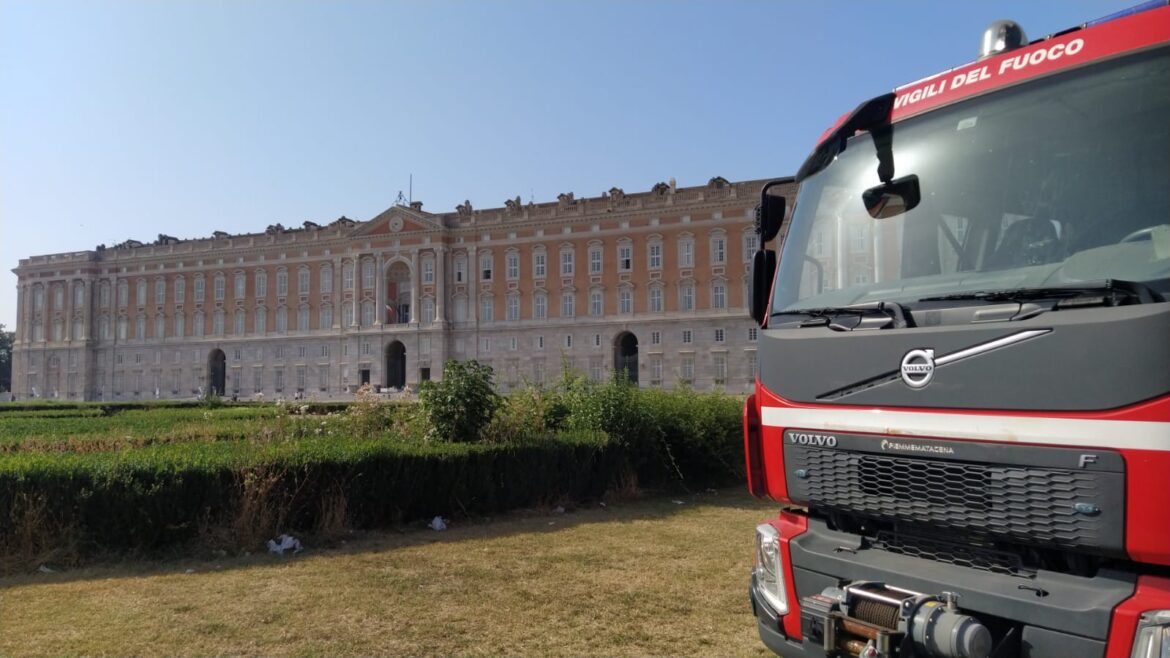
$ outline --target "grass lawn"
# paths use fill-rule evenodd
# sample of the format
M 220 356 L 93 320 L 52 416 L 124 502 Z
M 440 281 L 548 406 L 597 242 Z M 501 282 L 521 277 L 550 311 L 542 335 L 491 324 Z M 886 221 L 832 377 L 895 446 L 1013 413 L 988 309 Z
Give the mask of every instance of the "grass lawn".
M 287 656 L 432 655 L 771 656 L 758 640 L 746 593 L 755 523 L 774 514 L 776 506 L 756 501 L 739 488 L 675 498 L 655 498 L 553 513 L 516 514 L 489 522 L 454 522 L 450 530 L 372 533 L 331 548 L 285 558 L 263 555 L 205 561 L 148 562 L 0 579 L 0 655 L 222 655 Z

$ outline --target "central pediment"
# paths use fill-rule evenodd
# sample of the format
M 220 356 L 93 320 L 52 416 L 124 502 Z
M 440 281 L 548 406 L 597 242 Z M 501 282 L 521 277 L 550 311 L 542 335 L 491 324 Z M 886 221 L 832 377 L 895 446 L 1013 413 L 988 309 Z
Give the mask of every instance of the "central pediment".
M 350 236 L 357 237 L 362 237 L 422 232 L 442 231 L 443 227 L 438 217 L 434 215 L 400 205 L 395 205 L 368 221 L 360 224 Z

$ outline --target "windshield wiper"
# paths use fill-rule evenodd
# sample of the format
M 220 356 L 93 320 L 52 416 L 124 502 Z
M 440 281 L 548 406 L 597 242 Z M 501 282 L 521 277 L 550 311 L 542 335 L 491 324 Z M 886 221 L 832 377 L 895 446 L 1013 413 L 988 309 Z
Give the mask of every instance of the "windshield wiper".
M 893 302 L 876 301 L 840 307 L 827 307 L 778 311 L 772 313 L 772 317 L 784 315 L 803 315 L 809 317 L 799 323 L 798 327 L 811 327 L 824 326 L 837 331 L 847 331 L 871 329 L 900 328 L 911 326 L 906 313 L 902 306 Z
M 1144 284 L 1137 282 L 1107 279 L 1068 286 L 1040 287 L 976 291 L 921 298 L 919 302 L 975 300 L 994 302 L 1020 302 L 1042 300 L 1056 300 L 1055 308 L 1065 308 L 1083 306 L 1115 306 L 1158 302 L 1165 301 L 1162 296 Z

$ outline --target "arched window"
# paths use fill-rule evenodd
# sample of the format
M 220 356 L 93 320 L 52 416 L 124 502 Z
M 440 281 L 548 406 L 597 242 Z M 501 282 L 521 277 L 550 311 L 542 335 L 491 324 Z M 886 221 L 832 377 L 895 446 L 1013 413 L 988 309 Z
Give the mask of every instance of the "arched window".
M 183 304 L 185 301 L 185 278 L 179 276 L 174 281 L 174 295 L 176 304 Z
M 147 290 L 147 284 L 146 280 L 141 278 L 136 281 L 136 305 L 143 306 L 146 304 Z M 55 305 L 60 309 L 60 302 L 59 297 L 56 296 L 59 292 L 59 288 L 55 289 Z
M 225 276 L 221 273 L 216 273 L 214 276 L 214 300 L 221 303 L 225 297 Z
M 155 298 L 154 303 L 157 305 L 161 305 L 165 303 L 166 289 L 166 281 L 162 278 L 157 278 L 155 281 Z
M 618 310 L 620 314 L 631 314 L 633 311 L 633 291 L 631 287 L 627 286 L 623 286 L 618 290 L 619 306 Z
M 311 293 L 310 284 L 310 269 L 306 266 L 301 266 L 298 270 L 298 295 L 307 295 Z
M 619 272 L 631 272 L 633 269 L 633 246 L 632 241 L 628 238 L 623 238 L 619 240 L 617 247 L 617 263 Z
M 588 248 L 588 267 L 590 275 L 600 275 L 603 270 L 603 254 L 601 242 L 596 242 Z
M 694 242 L 693 237 L 688 234 L 684 234 L 678 238 L 678 256 L 680 268 L 690 268 L 694 267 Z
M 648 308 L 651 313 L 660 313 L 664 311 L 663 298 L 663 289 L 661 285 L 652 285 L 648 288 Z
M 288 294 L 288 275 L 287 270 L 283 268 L 279 268 L 276 275 L 277 279 L 276 284 L 276 295 L 279 297 L 286 297 Z
M 561 308 L 560 317 L 565 318 L 570 318 L 575 317 L 575 293 L 572 291 L 563 291 L 561 294 Z
M 84 305 L 85 299 L 85 287 L 83 283 L 75 281 L 73 289 L 73 306 L 76 311 Z
M 490 295 L 485 295 L 480 298 L 480 322 L 490 322 L 494 321 L 494 298 Z
M 214 311 L 213 318 L 213 336 L 223 336 L 225 331 L 224 324 L 225 324 L 224 311 L 221 309 Z
M 154 339 L 160 339 L 165 338 L 165 319 L 164 315 L 160 313 L 155 316 L 154 321 Z
M 491 251 L 485 251 L 480 253 L 479 258 L 480 265 L 481 281 L 491 281 L 493 276 L 493 257 Z
M 203 303 L 205 299 L 205 281 L 202 274 L 195 275 L 194 284 L 195 303 Z
M 435 265 L 433 257 L 428 255 L 424 257 L 421 262 L 422 272 L 422 282 L 425 284 L 429 284 L 434 283 L 434 265 Z
M 428 325 L 434 322 L 435 316 L 435 299 L 430 297 L 422 299 L 422 313 L 420 320 L 423 324 Z
M 78 341 L 85 339 L 84 330 L 84 321 L 79 317 L 73 320 L 72 339 Z
M 109 340 L 111 337 L 111 332 L 110 319 L 109 315 L 103 314 L 99 320 L 99 336 L 101 340 Z
M 506 262 L 506 277 L 508 281 L 518 281 L 520 277 L 520 260 L 519 253 L 514 249 L 510 249 L 506 254 L 505 258 Z
M 547 254 L 543 244 L 534 248 L 533 255 L 533 275 L 535 279 L 540 280 L 545 279 L 547 275 Z
M 347 301 L 342 304 L 342 315 L 340 323 L 343 327 L 352 325 L 354 321 L 354 308 L 353 303 Z
M 108 308 L 111 300 L 110 295 L 110 286 L 108 281 L 101 281 L 99 285 L 99 306 L 103 308 Z
M 467 321 L 468 313 L 468 301 L 466 297 L 460 294 L 453 299 L 453 317 L 455 322 L 459 323 Z
M 547 311 L 548 301 L 547 296 L 544 292 L 539 292 L 534 295 L 533 314 L 533 319 L 539 320 L 543 320 L 547 318 Z
M 508 295 L 506 302 L 506 321 L 513 322 L 519 321 L 520 317 L 520 298 L 518 293 L 513 293 Z
M 575 253 L 572 245 L 563 245 L 560 250 L 560 275 L 563 277 L 569 277 L 573 276 L 575 270 L 574 257 Z
M 193 317 L 192 335 L 195 337 L 204 337 L 205 322 L 204 313 L 201 311 L 196 311 Z
M 241 336 L 245 334 L 246 328 L 246 312 L 242 309 L 236 309 L 234 313 L 233 334 L 237 336 Z
M 722 280 L 716 280 L 712 282 L 711 295 L 711 309 L 725 309 L 727 306 L 727 291 L 726 282 Z
M 120 280 L 117 285 L 117 294 L 118 306 L 125 308 L 128 304 L 128 284 L 126 280 Z M 37 309 L 39 311 L 39 304 Z
M 267 296 L 267 285 L 268 281 L 266 271 L 264 270 L 256 270 L 254 274 L 254 281 L 255 295 L 258 300 L 264 300 Z
M 343 280 L 343 290 L 348 291 L 353 290 L 354 286 L 354 265 L 352 261 L 345 261 L 342 266 Z
M 589 315 L 596 317 L 602 316 L 604 307 L 602 290 L 596 288 L 589 290 Z
M 362 262 L 362 289 L 373 289 L 375 282 L 375 265 L 372 259 L 364 259 Z
M 302 305 L 298 307 L 297 318 L 297 330 L 302 332 L 310 330 L 310 307 L 307 305 Z
M 183 338 L 185 334 L 185 315 L 181 312 L 177 312 L 173 317 L 173 335 L 177 338 Z
M 275 325 L 276 323 L 276 332 L 279 334 L 283 334 L 287 333 L 288 325 L 288 320 L 287 307 L 279 306 L 276 310 Z
M 254 322 L 254 326 L 253 330 L 254 334 L 264 336 L 267 332 L 267 312 L 266 307 L 261 305 L 256 308 L 253 321 Z
M 679 309 L 683 311 L 693 311 L 695 307 L 695 291 L 693 282 L 688 281 L 679 284 Z
M 135 334 L 135 339 L 140 340 L 144 340 L 146 337 L 146 319 L 145 315 L 140 314 L 136 317 Z
M 326 264 L 321 267 L 320 274 L 320 285 L 322 293 L 332 293 L 333 285 L 333 269 L 330 264 Z
M 126 340 L 128 335 L 128 318 L 125 316 L 119 316 L 117 322 L 117 336 L 119 340 Z
M 239 271 L 234 273 L 234 299 L 240 300 L 245 298 L 246 294 L 246 273 Z
M 58 342 L 62 341 L 64 337 L 63 332 L 64 334 L 63 324 L 61 320 L 58 318 L 52 320 L 52 341 Z
M 371 301 L 368 300 L 361 303 L 361 326 L 366 327 L 373 325 L 375 317 L 375 304 Z
M 454 273 L 455 283 L 467 283 L 467 278 L 466 272 L 467 270 L 467 258 L 465 254 L 461 252 L 455 256 L 454 263 Z
M 329 304 L 323 304 L 319 309 L 319 330 L 328 330 L 332 328 L 333 324 L 333 307 Z
M 34 342 L 40 342 L 44 341 L 44 334 L 43 323 L 38 319 L 33 322 L 33 338 Z

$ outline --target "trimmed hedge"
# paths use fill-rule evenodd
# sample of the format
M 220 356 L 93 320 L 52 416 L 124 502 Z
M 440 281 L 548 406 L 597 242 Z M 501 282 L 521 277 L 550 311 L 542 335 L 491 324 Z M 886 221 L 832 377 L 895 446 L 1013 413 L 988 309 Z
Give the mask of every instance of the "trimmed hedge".
M 341 530 L 383 527 L 440 516 L 487 515 L 518 508 L 596 499 L 612 491 L 629 492 L 640 487 L 699 489 L 744 481 L 739 398 L 724 395 L 639 389 L 620 382 L 597 383 L 568 378 L 555 390 L 526 389 L 513 394 L 477 443 L 426 441 L 426 416 L 419 406 L 362 401 L 348 406 L 345 413 L 323 416 L 310 402 L 287 405 L 159 405 L 148 410 L 130 407 L 110 414 L 93 405 L 76 405 L 72 416 L 56 405 L 0 414 L 0 572 L 25 569 L 51 556 L 55 563 L 72 563 L 100 553 L 152 552 L 183 544 L 250 551 L 282 531 L 327 536 Z
M 20 453 L 0 456 L 0 511 L 0 538 L 27 535 L 29 522 L 48 535 L 40 543 L 69 543 L 82 555 L 105 551 L 150 551 L 203 538 L 200 534 L 221 533 L 225 546 L 256 549 L 255 541 L 286 531 L 311 531 L 329 523 L 328 516 L 344 509 L 343 524 L 353 528 L 381 527 L 438 515 L 485 514 L 565 500 L 587 500 L 601 497 L 622 472 L 623 454 L 606 436 L 584 433 L 519 444 L 453 444 L 317 439 L 262 445 L 234 442 L 155 446 L 113 453 L 73 454 Z M 36 519 L 27 516 L 35 507 Z

